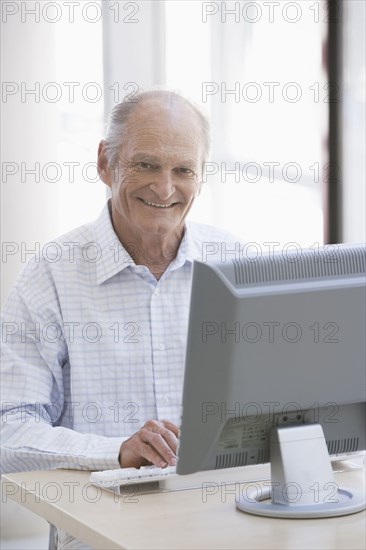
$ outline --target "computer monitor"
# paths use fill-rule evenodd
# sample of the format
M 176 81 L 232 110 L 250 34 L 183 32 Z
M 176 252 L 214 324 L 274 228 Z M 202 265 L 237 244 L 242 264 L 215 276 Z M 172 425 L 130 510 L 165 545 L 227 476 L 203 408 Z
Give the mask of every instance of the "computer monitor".
M 365 508 L 365 495 L 336 487 L 334 481 L 329 454 L 352 453 L 365 449 L 365 375 L 366 247 L 362 245 L 331 245 L 318 249 L 296 250 L 211 262 L 194 263 L 182 407 L 182 417 L 177 469 L 178 474 L 271 462 L 271 489 L 243 499 L 236 505 L 240 510 L 261 515 L 299 517 L 327 517 L 356 512 Z

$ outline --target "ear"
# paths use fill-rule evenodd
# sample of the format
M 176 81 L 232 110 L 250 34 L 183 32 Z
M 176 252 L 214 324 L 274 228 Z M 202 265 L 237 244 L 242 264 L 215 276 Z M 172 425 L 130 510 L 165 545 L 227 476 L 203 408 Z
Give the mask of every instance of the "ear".
M 98 174 L 100 178 L 107 186 L 111 187 L 112 183 L 109 172 L 108 167 L 108 162 L 107 157 L 105 153 L 105 147 L 106 143 L 104 139 L 99 143 L 98 152 Z

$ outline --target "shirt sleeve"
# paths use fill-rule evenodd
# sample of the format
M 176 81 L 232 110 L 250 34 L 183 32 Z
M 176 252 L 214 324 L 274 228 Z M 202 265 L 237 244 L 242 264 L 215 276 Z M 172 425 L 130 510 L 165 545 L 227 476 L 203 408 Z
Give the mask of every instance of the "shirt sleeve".
M 54 305 L 58 303 L 57 293 L 50 274 L 44 266 L 32 262 L 24 268 L 7 300 L 2 313 L 1 424 L 2 472 L 63 468 L 90 470 L 112 469 L 120 467 L 118 460 L 121 443 L 128 438 L 79 433 L 69 428 L 58 425 L 64 410 L 64 397 L 62 368 L 68 361 L 68 352 L 66 340 L 60 332 L 55 340 L 56 327 L 62 327 L 62 318 L 60 308 Z

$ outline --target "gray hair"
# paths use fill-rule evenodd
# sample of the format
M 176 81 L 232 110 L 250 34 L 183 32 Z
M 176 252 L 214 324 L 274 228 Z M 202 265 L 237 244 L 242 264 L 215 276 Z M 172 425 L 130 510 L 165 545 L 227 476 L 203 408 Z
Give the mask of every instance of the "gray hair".
M 139 104 L 146 100 L 151 100 L 155 99 L 167 105 L 171 106 L 178 102 L 189 106 L 197 116 L 201 125 L 203 146 L 203 164 L 208 160 L 211 144 L 211 130 L 210 123 L 207 116 L 202 112 L 200 108 L 177 92 L 166 90 L 151 90 L 149 91 L 143 91 L 135 94 L 131 100 L 119 103 L 113 109 L 111 113 L 107 130 L 104 149 L 109 167 L 114 168 L 118 164 L 119 152 L 122 143 L 125 136 L 126 125 L 129 117 L 135 110 Z

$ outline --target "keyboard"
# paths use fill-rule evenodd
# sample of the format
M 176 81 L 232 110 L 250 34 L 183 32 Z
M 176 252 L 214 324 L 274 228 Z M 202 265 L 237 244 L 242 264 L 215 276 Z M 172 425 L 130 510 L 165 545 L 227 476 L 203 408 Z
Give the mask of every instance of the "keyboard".
M 169 466 L 165 468 L 160 468 L 152 465 L 150 466 L 143 466 L 139 468 L 124 468 L 109 470 L 93 472 L 90 477 L 91 482 L 102 487 L 113 487 L 135 483 L 139 483 L 154 482 L 174 476 L 177 476 L 175 466 Z

